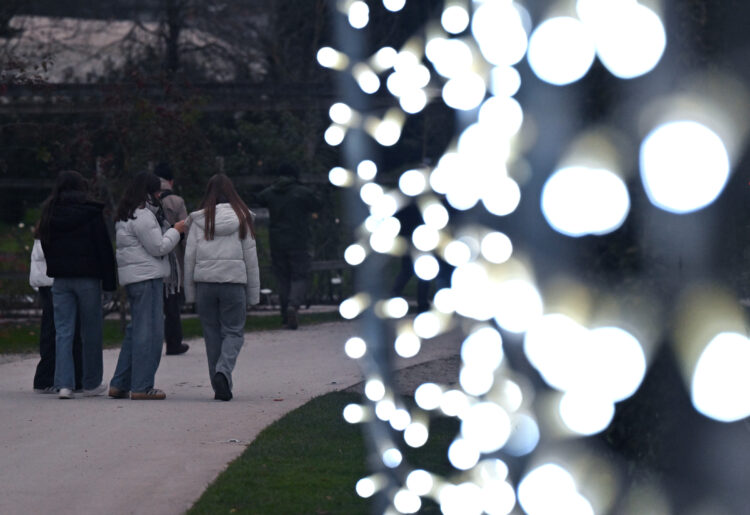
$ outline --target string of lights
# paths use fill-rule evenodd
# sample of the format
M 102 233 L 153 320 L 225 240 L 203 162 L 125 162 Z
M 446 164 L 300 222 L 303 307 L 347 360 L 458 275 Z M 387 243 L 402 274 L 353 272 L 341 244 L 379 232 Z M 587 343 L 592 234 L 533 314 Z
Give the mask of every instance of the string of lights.
M 446 0 L 439 19 L 424 20 L 423 29 L 400 48 L 383 47 L 364 59 L 355 58 L 351 36 L 339 38 L 340 50 L 325 46 L 317 53 L 318 64 L 351 78 L 358 89 L 343 96 L 365 98 L 385 87 L 393 98 L 393 106 L 379 115 L 353 108 L 345 99 L 332 105 L 325 140 L 331 146 L 345 145 L 348 162 L 329 170 L 331 184 L 351 191 L 367 215 L 343 257 L 353 267 L 364 267 L 378 256 L 412 255 L 416 276 L 427 281 L 438 278 L 446 263 L 452 270 L 448 283 L 434 294 L 431 309 L 410 319 L 407 300 L 366 289 L 341 302 L 340 313 L 346 319 L 366 318 L 362 334 L 345 342 L 345 353 L 361 363 L 366 376 L 364 403 L 346 406 L 344 420 L 368 425 L 374 473 L 355 484 L 360 497 L 380 496 L 383 513 L 417 513 L 427 497 L 438 503 L 443 514 L 508 514 L 519 507 L 529 514 L 606 513 L 624 493 L 599 477 L 617 477 L 616 465 L 602 463 L 574 446 L 577 438 L 601 433 L 612 423 L 617 403 L 631 397 L 642 383 L 658 339 L 648 298 L 635 308 L 613 294 L 603 298 L 574 278 L 541 288 L 531 261 L 518 252 L 509 236 L 488 224 L 455 222 L 451 213 L 480 208 L 500 219 L 516 211 L 524 189 L 512 172 L 529 149 L 529 119 L 517 96 L 523 87 L 517 64 L 526 59 L 537 80 L 562 88 L 583 78 L 597 59 L 615 77 L 624 81 L 644 76 L 660 65 L 668 41 L 658 3 L 588 0 L 550 5 L 546 16 L 535 21 L 522 3 L 505 0 Z M 710 205 L 721 195 L 747 131 L 740 108 L 746 93 L 730 79 L 704 75 L 679 94 L 668 95 L 643 105 L 638 165 L 641 183 L 652 205 L 671 214 L 691 213 Z M 734 363 L 748 363 L 748 344 L 741 312 L 726 291 L 697 287 L 680 299 L 675 340 L 695 408 L 710 418 L 728 422 L 750 416 L 747 382 Z M 618 230 L 632 212 L 627 161 L 613 129 L 597 127 L 580 132 L 552 170 L 548 170 L 538 205 L 548 226 L 565 237 L 600 236 Z M 394 189 L 378 182 L 379 166 L 362 144 L 389 147 L 399 143 L 406 120 L 434 102 L 442 102 L 468 122 L 435 164 L 405 170 Z M 402 358 L 414 358 L 430 339 L 452 330 L 461 332 L 461 369 L 457 388 L 426 381 L 416 389 L 413 408 L 397 396 L 381 346 L 386 345 Z M 447 452 L 456 474 L 445 478 L 404 461 L 403 446 L 422 447 L 430 438 L 430 414 L 439 413 L 460 420 L 460 429 Z M 365 38 L 371 12 L 366 1 L 337 1 L 340 34 Z M 525 357 L 547 386 L 543 391 L 508 362 L 505 346 L 509 336 L 521 338 Z M 396 212 L 408 203 L 416 203 L 424 221 L 405 239 Z M 383 0 L 383 7 L 397 17 L 407 1 Z M 396 322 L 393 339 L 372 325 Z M 507 458 L 526 457 L 524 470 L 512 470 Z

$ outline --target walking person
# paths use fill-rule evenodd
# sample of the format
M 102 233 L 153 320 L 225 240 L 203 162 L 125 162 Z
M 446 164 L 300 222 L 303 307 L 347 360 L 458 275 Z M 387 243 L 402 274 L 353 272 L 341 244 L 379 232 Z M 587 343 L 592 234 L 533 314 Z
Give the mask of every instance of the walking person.
M 173 228 L 158 215 L 161 209 L 157 194 L 160 188 L 159 178 L 151 172 L 141 172 L 136 174 L 124 192 L 116 213 L 116 253 L 120 283 L 125 286 L 131 313 L 113 377 L 110 383 L 109 396 L 115 398 L 130 398 L 134 400 L 163 400 L 167 396 L 162 390 L 154 388 L 155 375 L 160 362 L 164 332 L 163 299 L 164 279 L 170 276 L 172 270 L 168 256 L 180 240 L 180 235 L 184 230 L 184 220 L 176 222 Z
M 36 368 L 33 380 L 33 392 L 41 394 L 55 394 L 59 391 L 54 387 L 55 357 L 56 348 L 55 341 L 56 335 L 54 321 L 54 310 L 52 298 L 52 285 L 54 280 L 47 275 L 47 266 L 40 240 L 38 238 L 38 227 L 37 225 L 31 256 L 29 283 L 32 288 L 38 292 L 41 306 L 41 317 L 39 337 L 39 349 L 40 359 Z M 80 334 L 80 325 L 76 319 L 73 343 L 73 355 L 75 374 L 75 391 L 82 390 L 82 348 Z
M 232 375 L 239 352 L 244 342 L 244 328 L 248 305 L 259 303 L 260 293 L 259 270 L 252 213 L 238 195 L 230 179 L 222 173 L 213 176 L 209 181 L 199 210 L 190 214 L 191 224 L 188 233 L 185 258 L 185 295 L 188 302 L 195 302 L 203 329 L 210 380 L 217 400 L 228 401 L 232 399 L 233 380 Z
M 103 318 L 102 311 L 102 289 L 113 292 L 116 287 L 116 273 L 114 255 L 103 217 L 103 204 L 90 199 L 88 195 L 88 184 L 82 175 L 75 171 L 63 171 L 58 176 L 53 192 L 43 205 L 38 232 L 47 266 L 47 275 L 53 278 L 52 297 L 55 331 L 55 362 L 54 385 L 61 399 L 73 398 L 76 385 L 73 346 L 76 322 L 80 319 L 80 328 L 82 348 L 82 383 L 84 396 L 94 396 L 105 392 L 106 386 L 102 381 L 103 370 L 102 341 Z
M 290 329 L 298 329 L 298 309 L 305 299 L 311 264 L 310 239 L 310 221 L 313 213 L 320 209 L 321 204 L 312 190 L 299 182 L 299 170 L 288 163 L 279 168 L 280 178 L 272 185 L 260 192 L 257 196 L 258 201 L 269 209 L 270 220 L 269 227 L 269 237 L 273 272 L 278 282 L 282 323 Z
M 165 279 L 164 290 L 164 336 L 166 344 L 166 355 L 176 355 L 183 354 L 189 349 L 189 345 L 183 343 L 183 335 L 181 321 L 181 309 L 184 302 L 184 293 L 182 288 L 184 273 L 184 261 L 185 241 L 183 237 L 174 250 L 176 266 L 169 278 Z M 174 176 L 169 163 L 161 162 L 156 165 L 154 172 L 160 179 L 160 188 L 158 195 L 167 221 L 171 225 L 187 218 L 186 206 L 183 198 L 174 192 Z

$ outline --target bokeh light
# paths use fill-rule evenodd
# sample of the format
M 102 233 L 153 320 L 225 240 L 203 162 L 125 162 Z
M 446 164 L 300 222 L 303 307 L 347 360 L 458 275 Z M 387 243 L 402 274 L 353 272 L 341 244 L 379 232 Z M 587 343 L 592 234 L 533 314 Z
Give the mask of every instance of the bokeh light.
M 427 428 L 424 424 L 418 422 L 414 422 L 409 424 L 404 431 L 404 440 L 410 447 L 417 448 L 424 446 L 427 442 L 429 438 L 429 432 Z
M 463 5 L 448 5 L 443 12 L 441 18 L 441 22 L 444 29 L 451 34 L 458 34 L 464 31 L 468 27 L 470 19 L 467 11 Z
M 353 337 L 346 341 L 345 347 L 345 351 L 348 356 L 353 359 L 358 359 L 365 355 L 367 348 L 366 342 L 362 338 L 358 337 Z
M 364 419 L 364 410 L 361 405 L 355 404 L 348 404 L 343 411 L 343 416 L 346 421 L 351 424 L 356 424 L 362 422 Z
M 419 496 L 407 489 L 401 489 L 394 495 L 393 503 L 394 507 L 398 510 L 398 512 L 406 514 L 415 513 L 419 511 L 421 507 L 421 500 Z
M 609 426 L 615 411 L 613 403 L 597 392 L 587 391 L 570 391 L 565 393 L 560 400 L 559 410 L 561 418 L 567 427 L 576 433 L 587 436 L 601 432 Z
M 513 246 L 509 237 L 503 233 L 494 231 L 485 235 L 481 241 L 481 252 L 483 257 L 488 261 L 492 263 L 499 264 L 506 262 L 511 256 L 513 252 Z
M 373 161 L 369 160 L 362 160 L 357 166 L 357 175 L 363 180 L 367 181 L 372 180 L 376 177 L 377 171 L 377 165 Z
M 443 99 L 448 106 L 458 110 L 470 110 L 478 107 L 485 97 L 486 91 L 486 85 L 484 79 L 479 75 L 475 73 L 468 73 L 448 80 L 444 86 L 442 93 Z
M 330 47 L 323 47 L 318 51 L 316 56 L 319 64 L 324 67 L 339 70 L 343 69 L 349 64 L 349 59 L 347 55 Z
M 490 402 L 482 402 L 472 406 L 462 418 L 461 427 L 461 434 L 465 441 L 469 441 L 479 452 L 490 453 L 501 449 L 508 439 L 511 433 L 511 421 L 506 411 L 497 404 Z
M 352 244 L 345 249 L 344 256 L 345 261 L 352 266 L 356 266 L 360 264 L 365 260 L 367 253 L 364 247 L 358 244 Z
M 383 0 L 383 4 L 386 9 L 390 11 L 395 12 L 400 11 L 405 6 L 406 0 Z
M 726 147 L 720 137 L 708 127 L 695 121 L 684 120 L 666 123 L 655 128 L 643 141 L 640 151 L 640 162 L 641 176 L 649 198 L 653 204 L 662 209 L 676 213 L 686 213 L 700 209 L 712 203 L 722 191 L 729 177 L 730 163 Z
M 526 414 L 517 414 L 513 416 L 513 422 L 512 431 L 503 450 L 510 455 L 515 456 L 523 456 L 532 453 L 536 448 L 540 440 L 541 436 L 539 427 L 535 419 Z
M 337 124 L 333 124 L 325 131 L 324 136 L 325 141 L 331 146 L 336 146 L 340 145 L 343 141 L 346 134 L 346 128 Z
M 630 211 L 630 198 L 626 185 L 617 175 L 607 169 L 598 169 L 579 166 L 571 166 L 556 171 L 546 182 L 542 191 L 541 209 L 549 225 L 562 234 L 575 237 L 587 235 L 601 235 L 614 231 L 622 225 Z
M 489 62 L 496 65 L 513 65 L 520 61 L 526 53 L 528 42 L 526 32 L 519 12 L 512 2 L 500 1 L 483 2 L 476 10 L 472 18 L 472 32 L 485 59 Z
M 436 230 L 439 230 L 447 226 L 449 221 L 449 215 L 445 207 L 437 202 L 432 202 L 425 207 L 422 213 L 425 225 Z
M 593 40 L 586 26 L 577 19 L 570 17 L 556 17 L 545 21 L 537 27 L 530 37 L 528 51 L 528 58 L 529 64 L 536 75 L 544 81 L 554 85 L 564 85 L 572 83 L 580 79 L 587 73 L 595 58 L 595 49 Z
M 404 172 L 399 179 L 399 188 L 406 196 L 416 196 L 424 192 L 427 185 L 427 181 L 424 172 L 415 168 Z
M 403 456 L 401 452 L 396 448 L 390 448 L 383 452 L 382 459 L 384 465 L 389 468 L 396 468 L 401 464 L 403 460 Z
M 334 185 L 340 187 L 345 187 L 351 185 L 353 182 L 353 178 L 351 172 L 341 167 L 333 167 L 329 172 L 329 181 Z
M 462 470 L 468 470 L 472 468 L 478 463 L 480 456 L 479 450 L 470 442 L 462 438 L 458 438 L 449 446 L 448 453 L 448 458 L 455 469 Z
M 415 273 L 420 279 L 428 281 L 434 279 L 438 274 L 440 270 L 440 266 L 439 263 L 435 257 L 429 254 L 425 254 L 418 257 L 414 262 L 414 269 Z
M 380 79 L 374 71 L 368 66 L 362 63 L 357 63 L 352 69 L 352 73 L 358 85 L 362 91 L 368 94 L 375 94 L 380 88 L 381 84 Z
M 446 39 L 442 37 L 437 37 L 428 41 L 425 50 L 427 58 L 430 60 L 438 74 L 446 78 L 451 79 L 462 75 L 471 72 L 474 61 L 472 51 L 468 44 L 459 39 Z
M 490 73 L 490 85 L 489 89 L 494 96 L 502 97 L 506 96 L 509 97 L 515 95 L 521 87 L 521 77 L 518 71 L 514 68 L 510 66 L 495 66 Z
M 440 407 L 443 393 L 442 389 L 436 383 L 424 383 L 415 390 L 415 401 L 419 407 L 427 411 L 434 410 Z
M 594 515 L 594 511 L 589 502 L 578 493 L 575 482 L 570 473 L 559 465 L 554 463 L 547 463 L 532 470 L 520 481 L 518 488 L 518 500 L 525 512 L 530 515 L 546 515 L 560 513 L 567 513 L 579 515 Z
M 666 35 L 664 27 L 658 15 L 646 6 L 634 1 L 618 0 L 606 3 L 595 0 L 578 0 L 576 8 L 580 18 L 593 34 L 599 59 L 612 74 L 624 80 L 640 76 L 652 70 L 660 61 L 666 46 Z
M 363 29 L 369 22 L 369 8 L 365 2 L 361 0 L 356 0 L 350 4 L 348 14 L 348 20 L 351 26 L 356 29 Z
M 430 473 L 422 469 L 416 469 L 409 473 L 405 482 L 407 487 L 413 492 L 418 495 L 423 496 L 427 495 L 432 490 L 434 483 L 433 477 Z
M 440 240 L 440 233 L 433 228 L 427 225 L 421 225 L 416 227 L 412 235 L 412 241 L 416 249 L 426 252 L 431 251 L 437 247 Z
M 696 409 L 707 417 L 724 422 L 733 422 L 750 416 L 750 398 L 746 393 L 750 387 L 750 374 L 747 374 L 747 368 L 750 363 L 750 341 L 743 335 L 735 333 L 725 332 L 719 334 L 708 343 L 697 361 L 691 383 L 691 398 Z
M 394 347 L 398 355 L 405 358 L 409 358 L 413 357 L 419 353 L 421 346 L 421 340 L 415 334 L 408 332 L 399 335 L 394 342 Z

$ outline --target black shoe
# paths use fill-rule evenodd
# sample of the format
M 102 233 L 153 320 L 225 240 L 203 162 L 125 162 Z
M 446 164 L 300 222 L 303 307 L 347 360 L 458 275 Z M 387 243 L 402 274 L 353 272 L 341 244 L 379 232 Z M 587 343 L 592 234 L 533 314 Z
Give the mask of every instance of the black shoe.
M 298 318 L 297 309 L 294 307 L 289 307 L 287 310 L 287 328 L 295 330 L 298 328 Z
M 215 393 L 215 400 L 230 401 L 233 397 L 227 378 L 222 372 L 217 372 L 214 377 Z
M 189 345 L 183 343 L 176 349 L 167 349 L 166 355 L 177 355 L 185 353 L 189 349 Z

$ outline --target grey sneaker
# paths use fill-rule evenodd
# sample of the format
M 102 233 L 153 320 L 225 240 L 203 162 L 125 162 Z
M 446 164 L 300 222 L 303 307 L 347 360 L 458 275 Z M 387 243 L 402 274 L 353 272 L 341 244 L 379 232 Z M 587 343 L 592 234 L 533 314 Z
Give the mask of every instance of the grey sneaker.
M 73 399 L 74 395 L 72 390 L 68 388 L 60 388 L 58 393 L 58 397 L 61 399 Z
M 102 383 L 93 389 L 84 389 L 83 394 L 84 397 L 92 397 L 102 395 L 107 388 L 107 385 L 104 383 Z
M 50 387 L 42 388 L 34 388 L 34 393 L 41 394 L 57 394 L 59 390 L 59 389 L 53 386 L 48 386 Z

